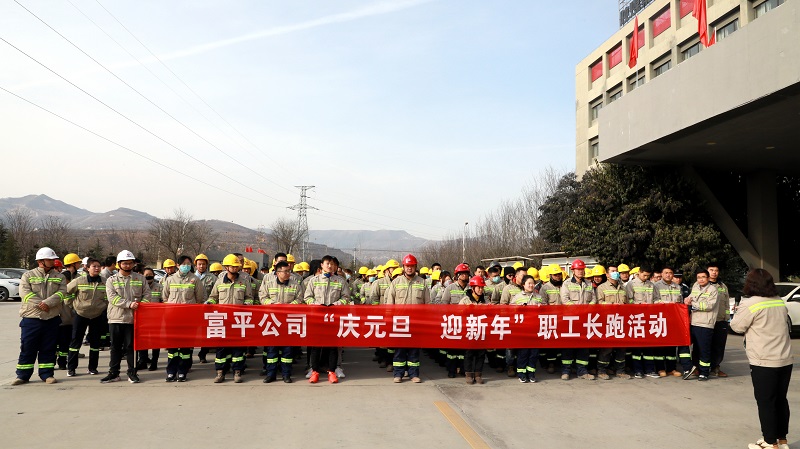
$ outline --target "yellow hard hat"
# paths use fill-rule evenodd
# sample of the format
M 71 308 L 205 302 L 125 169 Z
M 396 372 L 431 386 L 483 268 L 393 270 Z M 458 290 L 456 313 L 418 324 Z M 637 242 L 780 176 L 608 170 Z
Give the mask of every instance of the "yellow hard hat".
M 287 254 L 287 262 L 290 263 L 294 263 L 296 262 L 295 257 L 291 254 Z
M 548 275 L 551 275 L 561 273 L 563 274 L 560 265 L 556 264 L 551 264 L 547 266 L 547 271 Z
M 201 253 L 197 255 L 194 260 L 195 263 L 195 265 L 198 260 L 204 260 L 208 262 L 209 260 L 207 256 L 205 254 Z
M 398 268 L 400 267 L 396 268 L 392 271 L 392 276 L 397 276 L 401 274 L 402 274 L 403 271 L 402 268 Z
M 251 260 L 247 260 L 244 265 L 244 268 L 248 270 L 250 274 L 254 274 L 258 269 L 258 265 L 255 261 Z
M 381 265 L 379 265 L 374 268 L 376 272 L 380 275 L 382 274 L 382 272 L 386 269 Z
M 377 276 L 377 271 L 376 271 L 373 269 L 368 269 L 366 273 L 367 276 Z
M 222 271 L 224 269 L 222 265 L 220 263 L 216 262 L 210 265 L 209 271 L 212 272 Z
M 547 267 L 543 267 L 541 271 L 540 269 L 539 275 L 540 273 L 540 280 L 543 282 L 549 282 L 550 278 L 549 272 L 547 269 Z
M 431 270 L 427 267 L 422 267 L 420 270 L 420 274 L 430 274 Z
M 225 266 L 230 266 L 241 267 L 242 265 L 239 261 L 237 256 L 233 254 L 228 254 L 223 260 L 222 265 Z
M 605 268 L 601 265 L 596 265 L 593 269 L 593 276 L 599 276 L 606 275 L 607 273 Z
M 640 267 L 634 267 L 634 268 L 630 270 L 630 274 L 636 274 L 640 271 Z
M 397 268 L 400 266 L 399 262 L 393 259 L 389 259 L 391 260 L 388 260 L 385 266 L 385 268 Z
M 310 271 L 310 266 L 308 262 L 307 262 L 304 261 L 299 264 L 302 265 L 303 269 L 303 271 Z
M 81 262 L 81 259 L 77 254 L 73 253 L 69 253 L 64 257 L 63 262 L 64 265 L 69 265 L 77 262 Z
M 539 271 L 534 267 L 532 267 L 527 270 L 527 274 L 535 278 L 538 278 L 539 276 Z
M 431 279 L 434 280 L 440 280 L 441 272 L 441 270 L 436 270 L 431 273 Z
M 525 265 L 521 262 L 515 262 L 512 266 L 513 269 L 515 270 L 524 266 Z
M 293 272 L 297 273 L 300 272 L 304 271 L 302 265 L 303 264 L 295 264 L 295 266 L 293 268 Z
M 162 267 L 163 268 L 176 267 L 176 264 L 174 260 L 170 259 L 167 259 L 163 262 Z
M 621 272 L 629 272 L 631 271 L 629 267 L 625 264 L 620 264 L 617 268 L 618 271 Z
M 369 270 L 366 266 L 363 266 L 359 268 L 358 273 L 359 275 L 363 275 L 367 274 Z

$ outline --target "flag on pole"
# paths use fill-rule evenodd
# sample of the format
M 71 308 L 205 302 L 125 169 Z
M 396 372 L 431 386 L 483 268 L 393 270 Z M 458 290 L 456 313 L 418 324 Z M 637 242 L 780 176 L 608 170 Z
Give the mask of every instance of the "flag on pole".
M 246 254 L 247 253 L 251 253 L 253 252 L 253 248 L 251 246 L 247 246 L 245 249 Z
M 639 32 L 638 15 L 635 19 L 634 29 L 631 41 L 629 55 L 630 53 L 629 62 L 629 67 L 632 68 L 636 66 L 638 58 L 639 38 Z
M 708 47 L 714 43 L 709 43 L 706 0 L 695 0 L 695 2 L 692 14 L 698 21 L 698 33 L 700 41 L 705 47 Z
M 715 27 L 712 32 L 708 44 L 709 47 L 715 44 L 716 42 L 716 27 Z

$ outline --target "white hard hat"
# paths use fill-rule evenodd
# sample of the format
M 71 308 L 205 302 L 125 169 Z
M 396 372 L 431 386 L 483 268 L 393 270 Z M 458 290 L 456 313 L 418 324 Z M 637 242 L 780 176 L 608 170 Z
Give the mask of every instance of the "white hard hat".
M 131 252 L 127 250 L 123 250 L 118 254 L 117 258 L 117 262 L 119 262 L 127 260 L 135 260 L 135 257 L 132 252 Z
M 48 247 L 43 247 L 37 251 L 35 258 L 37 260 L 54 259 L 58 259 L 58 257 L 54 251 L 54 250 Z
M 82 258 L 82 265 L 86 265 L 89 259 L 88 255 L 87 257 Z

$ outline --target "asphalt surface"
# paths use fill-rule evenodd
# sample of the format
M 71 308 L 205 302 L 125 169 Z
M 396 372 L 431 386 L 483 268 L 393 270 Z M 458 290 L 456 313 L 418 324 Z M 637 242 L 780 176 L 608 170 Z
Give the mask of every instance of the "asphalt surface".
M 377 367 L 370 349 L 345 349 L 344 362 L 346 377 L 338 384 L 308 384 L 301 372 L 304 364 L 295 365 L 295 384 L 261 383 L 259 358 L 252 359 L 243 383 L 212 384 L 214 365 L 195 362 L 187 383 L 166 383 L 164 370 L 140 372 L 141 384 L 122 382 L 104 385 L 98 382 L 108 364 L 108 351 L 100 352 L 100 376 L 85 375 L 87 358 L 81 359 L 77 377 L 68 378 L 65 371 L 55 371 L 59 383 L 47 386 L 35 376 L 29 384 L 11 387 L 19 350 L 18 303 L 0 302 L 0 448 L 40 447 L 81 448 L 96 446 L 121 448 L 164 447 L 274 447 L 467 448 L 471 447 L 520 448 L 577 447 L 608 448 L 745 448 L 761 436 L 742 338 L 730 335 L 723 369 L 731 376 L 702 383 L 678 378 L 596 381 L 579 380 L 561 381 L 555 374 L 537 373 L 537 384 L 524 384 L 496 372 L 484 372 L 485 385 L 464 385 L 463 378 L 447 379 L 445 371 L 428 358 L 422 358 L 422 384 L 392 384 L 392 375 Z M 788 396 L 793 413 L 789 439 L 791 447 L 800 449 L 800 374 L 796 368 Z M 800 362 L 800 339 L 792 341 L 796 361 Z M 160 365 L 165 367 L 166 353 L 162 350 Z

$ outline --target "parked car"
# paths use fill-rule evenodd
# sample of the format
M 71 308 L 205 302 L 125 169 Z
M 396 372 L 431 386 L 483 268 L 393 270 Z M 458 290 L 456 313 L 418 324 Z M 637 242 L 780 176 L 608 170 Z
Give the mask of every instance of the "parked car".
M 9 278 L 20 279 L 23 274 L 28 271 L 28 270 L 20 268 L 0 268 L 0 274 L 3 274 L 9 277 Z
M 19 287 L 20 283 L 19 279 L 12 278 L 4 274 L 0 273 L 0 301 L 3 301 L 16 299 L 20 299 L 19 291 Z
M 159 282 L 163 282 L 164 279 L 165 281 L 166 275 L 166 271 L 165 271 L 161 269 L 155 269 L 154 272 L 154 279 Z
M 790 334 L 794 337 L 800 336 L 800 283 L 779 282 L 775 284 L 778 290 L 778 293 L 782 298 L 786 304 L 789 316 L 789 326 Z

